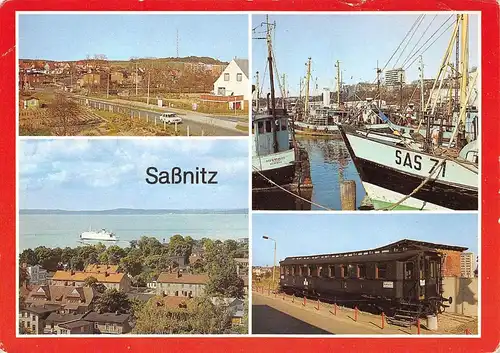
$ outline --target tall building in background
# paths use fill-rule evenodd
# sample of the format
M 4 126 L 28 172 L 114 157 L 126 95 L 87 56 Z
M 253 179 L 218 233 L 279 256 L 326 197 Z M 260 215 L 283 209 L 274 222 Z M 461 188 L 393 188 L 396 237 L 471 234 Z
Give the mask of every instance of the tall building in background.
M 462 253 L 460 259 L 461 277 L 469 278 L 473 278 L 474 276 L 475 264 L 474 258 L 475 260 L 474 253 L 470 252 L 464 252 L 466 253 Z
M 388 70 L 387 70 L 385 74 L 385 85 L 388 86 L 398 86 L 402 83 L 403 85 L 405 82 L 405 70 L 401 68 L 396 69 Z

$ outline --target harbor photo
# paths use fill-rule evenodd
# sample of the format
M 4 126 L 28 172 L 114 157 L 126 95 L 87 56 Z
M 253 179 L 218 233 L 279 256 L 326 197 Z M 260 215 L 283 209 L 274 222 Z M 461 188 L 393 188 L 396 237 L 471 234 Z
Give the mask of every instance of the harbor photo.
M 18 13 L 18 70 L 19 136 L 248 136 L 249 104 L 251 100 L 248 66 L 248 15 L 142 13 L 61 13 L 56 14 L 36 13 Z
M 299 334 L 324 335 L 479 335 L 480 282 L 479 278 L 480 264 L 478 215 L 471 213 L 435 214 L 431 213 L 381 214 L 367 212 L 362 214 L 268 214 L 254 214 L 252 220 L 252 334 L 266 335 Z
M 75 140 L 31 139 L 20 141 L 19 154 L 18 275 L 18 332 L 22 335 L 102 335 L 197 334 L 247 334 L 249 265 L 248 164 L 248 144 L 246 140 L 191 140 L 143 139 L 81 139 Z
M 471 211 L 478 210 L 480 135 L 480 100 L 479 15 L 466 13 L 395 13 L 387 14 L 348 14 L 253 15 L 252 20 L 252 71 L 253 76 L 252 131 L 252 209 L 257 210 L 390 210 Z

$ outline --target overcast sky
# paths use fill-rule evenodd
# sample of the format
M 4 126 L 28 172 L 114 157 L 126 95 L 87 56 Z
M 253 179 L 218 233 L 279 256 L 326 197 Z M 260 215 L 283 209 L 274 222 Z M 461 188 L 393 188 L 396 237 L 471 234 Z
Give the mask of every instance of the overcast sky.
M 244 140 L 184 140 L 176 139 L 92 140 L 82 139 L 60 140 L 25 140 L 20 142 L 19 161 L 19 192 L 20 208 L 25 209 L 29 208 L 79 210 L 98 210 L 118 208 L 175 209 L 219 209 L 248 208 L 248 187 L 249 183 L 248 154 L 248 142 Z M 160 170 L 170 171 L 174 167 L 179 167 L 184 171 L 193 171 L 197 167 L 218 172 L 216 185 L 151 185 L 146 183 L 146 169 L 153 166 Z

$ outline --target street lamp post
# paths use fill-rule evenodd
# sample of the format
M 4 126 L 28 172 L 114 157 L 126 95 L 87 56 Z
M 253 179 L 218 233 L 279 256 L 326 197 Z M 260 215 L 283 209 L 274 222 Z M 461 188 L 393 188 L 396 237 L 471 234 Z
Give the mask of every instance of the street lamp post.
M 271 240 L 274 242 L 274 257 L 273 268 L 272 279 L 273 285 L 275 280 L 275 276 L 276 258 L 276 240 L 267 236 L 264 235 L 262 239 Z

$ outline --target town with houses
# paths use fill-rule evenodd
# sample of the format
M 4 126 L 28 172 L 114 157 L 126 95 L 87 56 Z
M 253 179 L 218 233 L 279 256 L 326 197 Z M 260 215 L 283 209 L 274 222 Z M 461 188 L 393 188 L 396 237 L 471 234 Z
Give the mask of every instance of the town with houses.
M 174 132 L 163 125 L 158 127 L 161 112 L 175 113 L 188 119 L 190 113 L 219 119 L 227 115 L 234 117 L 229 121 L 223 121 L 215 126 L 243 133 L 248 130 L 248 109 L 251 96 L 249 89 L 249 68 L 247 59 L 235 58 L 228 62 L 206 57 L 158 58 L 132 58 L 128 61 L 112 61 L 107 59 L 105 55 L 100 54 L 77 61 L 58 61 L 19 59 L 19 89 L 20 135 L 108 135 L 112 134 L 145 135 L 176 135 L 185 133 L 181 127 Z M 126 118 L 140 116 L 146 119 L 141 131 L 133 130 Z M 196 134 L 196 128 L 191 127 L 191 135 Z M 72 123 L 68 124 L 68 115 L 72 115 Z M 191 124 L 195 124 L 197 120 L 193 118 Z M 72 126 L 65 128 L 65 124 Z
M 202 334 L 247 333 L 248 289 L 248 238 L 224 241 L 207 239 L 197 240 L 176 235 L 165 244 L 154 238 L 143 237 L 126 248 L 115 246 L 105 247 L 102 243 L 62 249 L 41 247 L 24 250 L 20 256 L 19 279 L 19 334 L 50 335 L 97 334 L 171 334 L 194 333 Z

